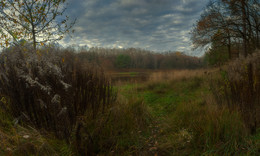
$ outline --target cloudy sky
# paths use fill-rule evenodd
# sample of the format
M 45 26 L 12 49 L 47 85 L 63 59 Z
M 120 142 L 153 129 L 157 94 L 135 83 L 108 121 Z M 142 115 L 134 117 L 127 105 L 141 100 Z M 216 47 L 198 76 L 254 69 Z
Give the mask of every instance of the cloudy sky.
M 208 0 L 68 0 L 69 4 L 66 13 L 72 18 L 77 17 L 77 22 L 74 28 L 75 32 L 72 36 L 72 38 L 67 37 L 60 43 L 67 45 L 76 45 L 92 47 L 124 48 L 133 47 L 157 51 L 181 51 L 191 55 L 201 55 L 202 51 L 191 51 L 191 43 L 189 33 L 194 23 L 199 17 L 201 12 L 208 2 Z

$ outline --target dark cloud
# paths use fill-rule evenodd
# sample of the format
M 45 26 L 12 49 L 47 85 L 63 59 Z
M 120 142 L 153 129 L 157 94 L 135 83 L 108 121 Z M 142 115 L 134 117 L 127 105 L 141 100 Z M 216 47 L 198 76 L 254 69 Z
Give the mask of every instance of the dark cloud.
M 77 17 L 77 23 L 74 28 L 75 32 L 72 38 L 66 38 L 61 42 L 68 45 L 73 44 L 86 45 L 89 47 L 95 46 L 110 47 L 137 47 L 157 51 L 184 51 L 189 54 L 192 53 L 190 49 L 191 45 L 189 38 L 189 32 L 193 24 L 199 16 L 203 8 L 207 4 L 208 0 L 69 0 L 69 6 L 68 4 L 67 14 L 73 18 Z

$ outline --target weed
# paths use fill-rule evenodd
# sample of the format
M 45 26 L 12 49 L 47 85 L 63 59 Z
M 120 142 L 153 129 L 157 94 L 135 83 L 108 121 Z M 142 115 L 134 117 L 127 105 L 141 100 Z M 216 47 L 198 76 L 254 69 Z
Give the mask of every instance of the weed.
M 91 68 L 91 66 L 85 63 L 80 62 L 76 55 L 72 53 L 64 51 L 58 51 L 54 49 L 48 49 L 35 51 L 31 49 L 22 50 L 18 48 L 15 48 L 2 52 L 0 57 L 1 65 L 1 74 L 0 88 L 1 98 L 11 100 L 8 105 L 10 113 L 19 121 L 31 124 L 35 127 L 41 129 L 54 132 L 57 137 L 69 139 L 71 131 L 76 123 L 77 117 L 85 114 L 86 110 L 91 110 L 92 117 L 94 118 L 97 113 L 107 108 L 110 103 L 114 100 L 114 95 L 112 91 L 112 87 L 104 76 L 104 74 L 96 69 Z
M 228 105 L 230 110 L 239 109 L 243 117 L 245 123 L 252 134 L 255 133 L 257 128 L 260 121 L 259 113 L 260 107 L 260 72 L 259 68 L 260 66 L 259 62 L 260 56 L 259 52 L 245 58 L 241 58 L 236 60 L 232 62 L 228 65 L 226 70 L 221 71 L 222 79 L 214 80 L 211 86 L 214 93 L 220 105 Z

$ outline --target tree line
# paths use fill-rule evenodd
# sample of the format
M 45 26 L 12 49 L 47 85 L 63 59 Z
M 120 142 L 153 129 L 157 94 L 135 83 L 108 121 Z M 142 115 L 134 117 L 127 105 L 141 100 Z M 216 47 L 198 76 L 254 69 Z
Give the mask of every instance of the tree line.
M 123 69 L 188 69 L 186 68 L 192 69 L 199 68 L 203 66 L 203 62 L 201 58 L 186 55 L 180 52 L 169 52 L 159 53 L 147 50 L 140 49 L 136 48 L 120 49 L 98 48 L 91 48 L 87 50 L 85 49 L 80 50 L 79 53 L 80 58 L 89 62 L 95 63 L 101 66 L 106 70 Z

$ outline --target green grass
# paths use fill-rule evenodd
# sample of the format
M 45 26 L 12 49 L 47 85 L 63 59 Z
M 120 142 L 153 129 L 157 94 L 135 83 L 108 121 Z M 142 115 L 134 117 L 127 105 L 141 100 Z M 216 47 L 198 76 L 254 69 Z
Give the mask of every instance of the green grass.
M 189 80 L 182 80 L 177 82 L 161 83 L 153 83 L 134 85 L 136 84 L 127 84 L 123 86 L 119 87 L 124 91 L 123 93 L 126 97 L 133 96 L 143 99 L 147 105 L 151 108 L 152 108 L 152 113 L 155 117 L 168 115 L 175 110 L 176 106 L 183 103 L 190 101 L 196 100 L 200 100 L 202 99 L 201 94 L 209 91 L 205 88 L 200 86 L 204 85 L 203 84 L 203 79 L 201 78 L 197 78 L 191 81 Z

